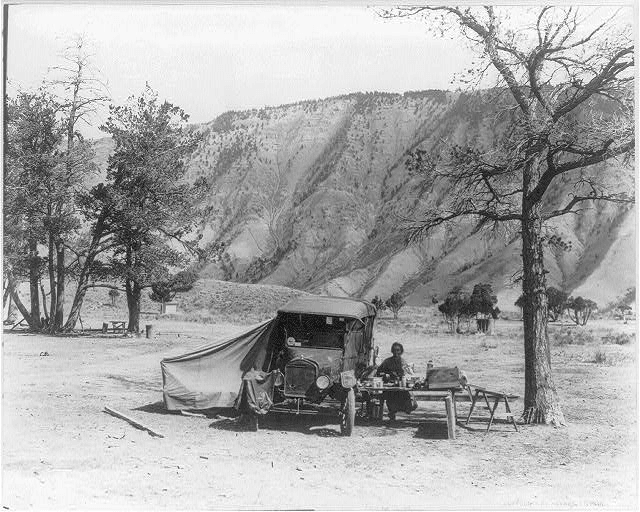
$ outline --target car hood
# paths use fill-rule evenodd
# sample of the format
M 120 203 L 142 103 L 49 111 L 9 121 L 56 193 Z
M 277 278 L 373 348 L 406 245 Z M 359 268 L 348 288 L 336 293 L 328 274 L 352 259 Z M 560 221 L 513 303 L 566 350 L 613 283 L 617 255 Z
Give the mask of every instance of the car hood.
M 289 362 L 295 358 L 302 358 L 312 360 L 318 364 L 321 374 L 329 375 L 332 379 L 338 377 L 342 368 L 343 358 L 343 353 L 342 349 L 317 348 L 305 347 L 288 347 Z

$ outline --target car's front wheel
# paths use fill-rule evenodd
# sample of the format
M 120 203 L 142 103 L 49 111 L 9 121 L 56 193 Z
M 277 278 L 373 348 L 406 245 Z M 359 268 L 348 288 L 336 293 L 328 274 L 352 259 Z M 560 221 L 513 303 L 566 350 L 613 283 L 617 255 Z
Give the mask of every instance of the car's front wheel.
M 355 422 L 356 407 L 355 392 L 353 388 L 351 388 L 347 392 L 343 407 L 341 422 L 341 434 L 344 436 L 351 436 Z

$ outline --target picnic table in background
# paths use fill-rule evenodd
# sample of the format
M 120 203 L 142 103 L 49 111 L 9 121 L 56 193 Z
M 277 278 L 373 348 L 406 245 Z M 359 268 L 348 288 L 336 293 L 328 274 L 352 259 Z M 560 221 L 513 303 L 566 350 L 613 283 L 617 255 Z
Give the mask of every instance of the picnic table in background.
M 126 334 L 126 321 L 115 320 L 110 322 L 112 325 L 112 332 L 115 333 L 121 332 L 119 333 Z M 108 332 L 108 328 L 109 322 L 104 321 L 102 328 L 102 332 L 106 334 Z

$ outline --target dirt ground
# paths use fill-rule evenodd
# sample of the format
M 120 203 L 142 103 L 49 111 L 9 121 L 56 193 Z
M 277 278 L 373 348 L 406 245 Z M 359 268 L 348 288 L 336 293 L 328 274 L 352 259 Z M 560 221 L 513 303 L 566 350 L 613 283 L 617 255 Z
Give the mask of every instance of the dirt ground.
M 557 345 L 551 350 L 555 376 L 568 427 L 523 426 L 519 434 L 502 421 L 485 437 L 481 411 L 469 428 L 457 427 L 457 440 L 447 440 L 443 406 L 425 402 L 413 415 L 399 415 L 396 424 L 357 424 L 352 438 L 341 437 L 336 417 L 269 415 L 256 433 L 243 430 L 227 411 L 208 412 L 207 417 L 190 417 L 169 413 L 162 408 L 160 360 L 215 339 L 221 339 L 247 329 L 239 322 L 212 325 L 155 321 L 156 339 L 109 337 L 59 338 L 6 332 L 3 337 L 2 464 L 2 505 L 6 508 L 86 509 L 371 508 L 489 508 L 506 507 L 583 508 L 587 507 L 637 509 L 637 341 L 624 345 L 602 344 L 607 332 L 634 332 L 635 325 L 599 320 L 586 327 L 551 327 L 552 339 L 560 330 L 590 333 L 582 342 Z M 520 322 L 499 321 L 494 335 L 448 335 L 433 310 L 406 309 L 399 320 L 379 319 L 375 336 L 384 356 L 394 340 L 404 342 L 406 355 L 421 374 L 430 358 L 437 365 L 456 365 L 465 370 L 471 383 L 523 394 L 523 352 Z M 157 439 L 102 411 L 105 405 L 126 413 L 165 435 Z M 466 416 L 468 403 L 458 404 L 459 416 Z M 522 399 L 514 403 L 517 413 L 522 411 Z

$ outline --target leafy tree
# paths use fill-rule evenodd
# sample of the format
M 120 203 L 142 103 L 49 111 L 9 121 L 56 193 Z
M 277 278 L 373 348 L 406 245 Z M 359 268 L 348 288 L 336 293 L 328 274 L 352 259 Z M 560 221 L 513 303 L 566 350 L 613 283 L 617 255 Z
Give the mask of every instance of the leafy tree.
M 597 304 L 593 301 L 589 299 L 585 299 L 580 296 L 576 297 L 569 297 L 566 303 L 566 307 L 570 318 L 578 325 L 585 326 L 593 312 L 597 311 Z
M 399 292 L 394 292 L 391 296 L 385 303 L 385 306 L 390 309 L 393 313 L 394 319 L 398 319 L 398 314 L 401 308 L 405 306 L 406 302 L 403 297 Z
M 497 318 L 499 310 L 496 306 L 498 301 L 497 297 L 493 292 L 491 284 L 476 284 L 470 297 L 470 309 L 477 319 L 480 315 L 482 320 L 488 320 Z M 478 324 L 483 331 L 485 330 L 485 326 L 488 327 L 488 322 Z
M 566 304 L 568 297 L 567 293 L 558 289 L 554 287 L 548 287 L 546 291 L 548 301 L 549 319 L 552 321 L 557 321 L 562 315 L 566 308 Z
M 180 108 L 166 101 L 160 102 L 155 92 L 148 86 L 138 98 L 131 97 L 124 106 L 110 106 L 110 114 L 102 129 L 113 137 L 116 148 L 107 163 L 108 199 L 113 236 L 113 246 L 110 266 L 113 273 L 124 280 L 129 314 L 128 331 L 139 332 L 140 301 L 143 289 L 168 279 L 169 269 L 186 265 L 190 256 L 198 255 L 198 237 L 189 237 L 198 219 L 196 206 L 206 192 L 206 183 L 200 179 L 191 185 L 185 178 L 185 160 L 196 147 L 200 139 L 198 135 L 184 129 L 189 116 Z
M 471 304 L 470 305 L 473 313 L 488 316 L 493 316 L 494 314 L 495 306 L 498 301 L 497 297 L 493 292 L 491 284 L 476 284 L 473 289 L 470 299 Z
M 375 306 L 378 311 L 383 311 L 386 309 L 386 305 L 384 301 L 378 296 L 376 295 L 371 301 L 371 303 Z
M 45 241 L 47 233 L 54 229 L 52 225 L 61 219 L 52 216 L 50 211 L 51 203 L 57 199 L 60 183 L 66 175 L 62 170 L 59 148 L 62 138 L 62 130 L 57 118 L 60 106 L 46 91 L 41 90 L 33 93 L 19 92 L 16 98 L 8 98 L 6 105 L 6 157 L 4 169 L 4 229 L 3 233 L 4 251 L 4 263 L 3 272 L 7 282 L 7 290 L 16 306 L 32 330 L 38 330 L 42 327 L 39 300 L 40 295 L 39 284 L 46 260 L 40 256 L 38 246 Z M 24 305 L 18 294 L 18 284 L 25 279 L 29 281 L 30 297 L 30 308 Z
M 460 321 L 464 319 L 467 320 L 467 331 L 468 329 L 468 322 L 472 315 L 471 299 L 470 295 L 458 286 L 452 289 L 447 295 L 443 303 L 438 306 L 439 311 L 443 314 L 448 325 L 451 333 L 461 332 L 460 325 Z
M 554 287 L 547 287 L 546 292 L 548 304 L 549 319 L 552 321 L 556 321 L 559 319 L 566 309 L 566 305 L 568 294 Z M 522 309 L 524 304 L 524 295 L 521 295 L 515 303 L 516 306 Z
M 114 308 L 115 307 L 116 299 L 120 296 L 120 292 L 116 289 L 114 288 L 109 290 L 108 294 L 111 300 L 111 304 Z
M 616 306 L 616 309 L 621 318 L 624 322 L 626 325 L 627 321 L 627 315 L 630 315 L 632 312 L 632 307 L 629 305 L 625 303 L 621 303 Z
M 490 6 L 464 7 L 444 6 L 402 7 L 385 11 L 386 17 L 413 17 L 425 19 L 448 34 L 455 30 L 467 41 L 479 60 L 468 75 L 468 83 L 477 86 L 490 69 L 498 79 L 497 88 L 475 95 L 476 100 L 495 108 L 494 122 L 501 135 L 483 145 L 438 145 L 432 154 L 419 146 L 408 163 L 409 168 L 423 179 L 425 187 L 447 185 L 451 188 L 447 198 L 428 207 L 409 228 L 409 241 L 418 240 L 440 225 L 465 217 L 476 223 L 477 227 L 505 225 L 513 232 L 519 233 L 522 241 L 522 268 L 525 369 L 524 421 L 563 425 L 564 418 L 551 372 L 544 250 L 548 221 L 563 215 L 575 213 L 596 201 L 633 202 L 632 171 L 627 182 L 619 176 L 610 180 L 604 163 L 618 157 L 630 156 L 634 148 L 633 84 L 634 48 L 631 24 L 622 9 L 603 21 L 583 16 L 576 7 L 542 7 L 535 9 L 504 10 Z M 548 197 L 559 181 L 571 183 L 571 193 L 563 204 Z
M 177 293 L 182 293 L 190 291 L 193 287 L 198 278 L 198 276 L 196 272 L 192 270 L 185 270 L 178 273 L 163 281 L 157 282 L 151 285 L 152 291 L 149 296 L 153 301 L 161 303 L 164 307 L 164 303 L 172 301 Z

